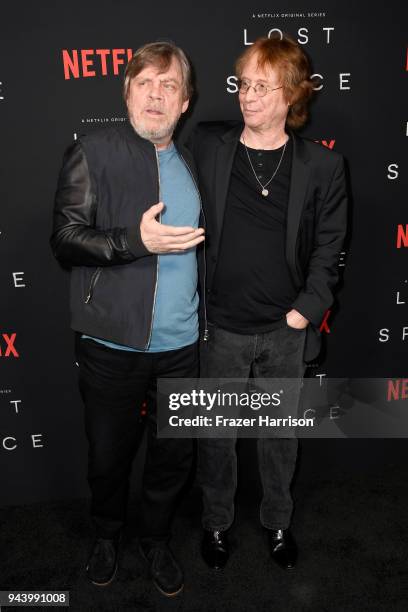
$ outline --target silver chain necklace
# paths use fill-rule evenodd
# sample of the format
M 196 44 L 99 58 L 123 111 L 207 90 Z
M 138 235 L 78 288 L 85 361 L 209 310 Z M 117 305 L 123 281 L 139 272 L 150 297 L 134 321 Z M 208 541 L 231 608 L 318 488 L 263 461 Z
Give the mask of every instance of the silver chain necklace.
M 243 136 L 242 139 L 247 155 L 249 163 L 256 180 L 261 188 L 261 194 L 265 197 L 269 195 L 269 190 L 266 188 L 273 179 L 278 171 L 282 161 L 286 148 L 288 140 L 285 143 L 280 159 L 274 172 L 270 179 L 263 185 L 260 181 L 255 171 L 252 163 L 250 157 L 245 141 Z

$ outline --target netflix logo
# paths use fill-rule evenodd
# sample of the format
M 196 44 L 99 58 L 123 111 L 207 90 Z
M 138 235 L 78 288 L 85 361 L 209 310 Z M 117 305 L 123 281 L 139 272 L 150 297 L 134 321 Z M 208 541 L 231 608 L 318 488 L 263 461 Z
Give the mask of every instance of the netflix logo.
M 2 332 L 0 340 L 0 357 L 12 357 L 19 358 L 19 354 L 15 346 L 16 333 L 9 334 L 3 333 Z
M 402 225 L 404 224 L 399 224 L 397 228 L 396 247 L 397 248 L 408 247 L 408 224 Z
M 62 60 L 65 80 L 91 77 L 112 75 L 117 76 L 119 73 L 119 68 L 125 66 L 131 58 L 133 54 L 132 49 L 118 48 L 120 49 L 90 49 L 72 50 L 62 49 Z
M 388 380 L 387 397 L 388 402 L 392 401 L 396 401 L 402 399 L 408 399 L 408 379 L 397 379 L 395 380 Z
M 330 330 L 329 326 L 328 321 L 331 311 L 332 310 L 327 310 L 324 315 L 324 317 L 319 328 L 320 332 L 323 332 L 328 334 L 331 333 Z
M 336 139 L 333 139 L 329 140 L 316 140 L 315 142 L 320 144 L 330 149 L 331 150 L 333 149 L 336 141 L 334 140 Z

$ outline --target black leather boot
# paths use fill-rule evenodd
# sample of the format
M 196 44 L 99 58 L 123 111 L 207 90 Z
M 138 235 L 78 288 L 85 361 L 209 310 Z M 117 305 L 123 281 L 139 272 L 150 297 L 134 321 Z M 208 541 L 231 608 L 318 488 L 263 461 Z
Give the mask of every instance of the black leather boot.
M 224 531 L 204 529 L 202 544 L 202 555 L 205 561 L 210 568 L 219 570 L 224 568 L 229 558 L 229 549 L 227 533 Z
M 297 557 L 297 549 L 295 541 L 289 530 L 276 529 L 278 530 L 268 529 L 268 535 L 272 559 L 282 568 L 286 570 L 290 570 L 294 568 Z

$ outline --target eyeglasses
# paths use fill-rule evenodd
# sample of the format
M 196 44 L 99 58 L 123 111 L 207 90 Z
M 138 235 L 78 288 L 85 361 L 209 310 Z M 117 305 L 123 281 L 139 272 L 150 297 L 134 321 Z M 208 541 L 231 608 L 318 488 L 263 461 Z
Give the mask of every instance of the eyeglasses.
M 240 79 L 239 78 L 237 82 L 239 93 L 242 94 L 246 94 L 251 87 L 253 88 L 255 92 L 258 97 L 264 97 L 268 92 L 283 88 L 283 86 L 273 88 L 261 82 L 254 85 L 251 85 L 249 81 Z

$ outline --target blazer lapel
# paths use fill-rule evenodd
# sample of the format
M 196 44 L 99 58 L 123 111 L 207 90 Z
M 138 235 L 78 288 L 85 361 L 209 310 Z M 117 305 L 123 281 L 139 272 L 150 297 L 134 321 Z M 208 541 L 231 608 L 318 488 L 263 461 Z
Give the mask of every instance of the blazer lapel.
M 216 218 L 217 230 L 216 235 L 217 237 L 216 252 L 218 252 L 219 243 L 221 235 L 228 191 L 233 162 L 243 125 L 238 125 L 224 135 L 222 139 L 223 141 L 219 146 L 216 153 L 216 163 L 215 186 Z
M 301 139 L 292 132 L 290 133 L 293 140 L 293 152 L 291 176 L 288 205 L 287 216 L 286 247 L 286 258 L 295 281 L 302 285 L 303 280 L 299 275 L 296 264 L 296 242 L 304 203 L 310 178 L 310 166 L 308 163 L 309 157 Z

